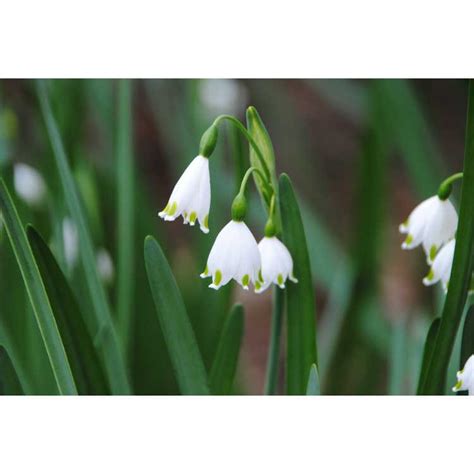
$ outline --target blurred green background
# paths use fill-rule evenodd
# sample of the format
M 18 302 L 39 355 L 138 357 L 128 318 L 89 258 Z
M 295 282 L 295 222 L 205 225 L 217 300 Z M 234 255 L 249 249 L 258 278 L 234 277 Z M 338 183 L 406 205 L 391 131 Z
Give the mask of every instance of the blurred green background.
M 127 360 L 136 394 L 172 394 L 178 391 L 154 309 L 143 264 L 143 239 L 148 233 L 158 238 L 170 262 L 182 292 L 207 369 L 211 366 L 225 317 L 233 301 L 241 301 L 246 309 L 245 331 L 234 392 L 238 394 L 262 394 L 271 322 L 271 291 L 259 296 L 230 285 L 218 292 L 207 288 L 207 282 L 199 277 L 216 234 L 229 219 L 230 205 L 237 186 L 232 156 L 248 154 L 248 146 L 231 128 L 223 127 L 218 146 L 211 159 L 212 198 L 209 236 L 176 222 L 165 223 L 157 217 L 181 172 L 197 153 L 201 135 L 219 113 L 233 114 L 244 122 L 247 105 L 254 105 L 265 123 L 275 148 L 277 171 L 290 174 L 302 207 L 311 261 L 317 309 L 318 347 L 323 393 L 384 394 L 415 394 L 424 342 L 430 321 L 439 314 L 442 295 L 438 288 L 424 288 L 421 279 L 428 272 L 422 251 L 402 252 L 398 226 L 419 201 L 435 194 L 442 177 L 462 169 L 467 88 L 467 80 L 133 80 L 131 113 L 134 195 L 133 223 L 134 265 L 126 284 L 132 286 L 132 319 Z M 98 253 L 102 255 L 104 279 L 113 309 L 120 298 L 116 273 L 117 251 L 117 205 L 121 192 L 116 153 L 121 145 L 117 125 L 119 80 L 53 80 L 48 82 L 51 100 L 71 166 L 80 189 Z M 30 221 L 51 244 L 71 283 L 84 313 L 88 312 L 80 266 L 60 251 L 66 211 L 33 81 L 1 80 L 0 85 L 0 167 L 25 223 Z M 8 239 L 2 230 L 0 248 L 0 342 L 18 354 L 22 370 L 30 374 L 29 393 L 50 393 L 55 381 L 42 370 L 47 361 Z M 46 184 L 46 196 L 34 204 L 14 191 L 14 164 L 25 163 L 38 170 Z M 258 240 L 263 234 L 264 220 L 254 188 L 249 224 Z M 455 353 L 448 386 L 458 368 Z M 280 388 L 284 382 L 283 339 Z

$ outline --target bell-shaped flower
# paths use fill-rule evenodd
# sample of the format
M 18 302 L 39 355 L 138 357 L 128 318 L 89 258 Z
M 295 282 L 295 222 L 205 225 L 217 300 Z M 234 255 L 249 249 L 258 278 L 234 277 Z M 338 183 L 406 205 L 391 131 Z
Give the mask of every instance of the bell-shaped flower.
M 453 239 L 442 247 L 435 258 L 428 274 L 423 280 L 423 283 L 428 286 L 441 281 L 444 289 L 446 292 L 449 282 L 453 261 L 456 240 Z
M 297 284 L 298 280 L 293 276 L 293 261 L 290 253 L 285 245 L 275 236 L 263 238 L 258 245 L 261 258 L 262 268 L 262 276 L 263 282 L 257 281 L 255 285 L 255 289 L 256 293 L 260 293 L 264 291 L 273 283 L 277 285 L 281 288 L 285 288 L 285 283 L 288 278 L 293 282 Z
M 420 203 L 411 213 L 406 221 L 400 225 L 399 229 L 401 233 L 408 234 L 405 240 L 402 244 L 402 249 L 412 249 L 422 244 L 427 257 L 428 263 L 431 264 L 440 248 L 455 236 L 458 220 L 457 212 L 449 199 L 441 200 L 438 196 L 434 196 Z
M 201 230 L 205 233 L 209 233 L 208 223 L 211 195 L 209 167 L 209 160 L 203 156 L 198 155 L 189 165 L 183 173 L 176 184 L 172 192 L 167 205 L 158 215 L 166 221 L 173 221 L 182 214 L 184 223 L 194 226 L 198 219 Z
M 34 206 L 40 205 L 43 201 L 46 195 L 46 185 L 42 176 L 35 168 L 23 163 L 18 163 L 14 165 L 14 187 L 17 194 L 22 199 L 29 205 Z
M 457 372 L 457 383 L 452 389 L 454 392 L 467 390 L 469 395 L 474 395 L 474 354 L 468 358 L 465 364 L 463 369 Z
M 201 278 L 212 277 L 212 282 L 209 287 L 217 290 L 222 286 L 226 284 L 232 279 L 239 283 L 244 289 L 248 289 L 251 282 L 255 287 L 260 280 L 261 282 L 261 262 L 259 250 L 256 240 L 247 226 L 243 221 L 231 220 L 219 233 L 210 252 L 205 270 L 200 276 Z

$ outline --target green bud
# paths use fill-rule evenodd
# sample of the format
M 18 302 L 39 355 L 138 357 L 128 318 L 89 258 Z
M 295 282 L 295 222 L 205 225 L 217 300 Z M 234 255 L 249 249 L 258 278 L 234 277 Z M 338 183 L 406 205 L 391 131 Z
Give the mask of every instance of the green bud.
M 444 201 L 444 200 L 448 199 L 452 191 L 452 185 L 443 183 L 439 188 L 438 193 L 438 195 L 439 199 Z
M 232 204 L 231 213 L 232 220 L 237 221 L 241 221 L 245 218 L 247 207 L 247 202 L 245 197 L 244 194 L 239 193 L 235 198 Z
M 272 237 L 276 235 L 276 227 L 272 219 L 270 217 L 267 222 L 265 226 L 265 230 L 264 231 L 265 237 Z
M 216 146 L 218 137 L 218 128 L 216 125 L 212 125 L 203 134 L 200 142 L 199 155 L 204 157 L 209 158 L 213 152 Z

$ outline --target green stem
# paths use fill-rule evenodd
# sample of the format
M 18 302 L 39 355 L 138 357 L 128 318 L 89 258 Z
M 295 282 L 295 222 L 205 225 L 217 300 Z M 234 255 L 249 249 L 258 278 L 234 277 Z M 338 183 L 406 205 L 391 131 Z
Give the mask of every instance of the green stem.
M 438 194 L 439 199 L 444 200 L 446 200 L 450 195 L 452 191 L 452 185 L 455 181 L 463 178 L 463 174 L 464 173 L 461 172 L 454 174 L 443 181 L 439 187 Z
M 234 117 L 230 115 L 220 115 L 214 120 L 213 125 L 218 125 L 221 120 L 227 120 L 231 122 L 244 136 L 248 141 L 256 153 L 265 175 L 264 182 L 271 182 L 271 174 L 269 169 L 266 163 L 262 153 L 259 147 L 246 128 L 239 120 Z
M 284 291 L 275 286 L 273 296 L 273 306 L 271 332 L 270 342 L 269 347 L 264 395 L 274 395 L 277 391 L 280 348 L 281 335 L 284 301 Z
M 461 193 L 461 199 L 455 251 L 450 281 L 441 319 L 440 327 L 436 339 L 432 357 L 428 367 L 424 385 L 421 390 L 421 394 L 440 394 L 444 392 L 444 382 L 451 354 L 458 329 L 460 324 L 472 274 L 474 246 L 474 115 L 474 84 L 470 80 L 469 87 L 465 144 L 464 169 L 464 175 Z
M 263 174 L 258 168 L 254 167 L 249 167 L 251 168 L 248 168 L 243 177 L 241 183 L 240 187 L 239 194 L 243 195 L 245 192 L 245 190 L 249 177 L 254 173 L 258 174 L 263 180 L 265 180 L 265 176 Z M 273 190 L 271 190 L 271 187 L 266 184 L 266 185 L 271 193 L 273 193 Z

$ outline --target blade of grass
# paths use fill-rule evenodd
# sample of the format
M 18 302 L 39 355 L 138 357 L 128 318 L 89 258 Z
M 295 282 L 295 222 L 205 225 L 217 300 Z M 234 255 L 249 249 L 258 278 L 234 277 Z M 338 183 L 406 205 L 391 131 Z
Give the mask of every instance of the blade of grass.
M 58 389 L 59 394 L 77 394 L 75 383 L 52 311 L 50 303 L 42 280 L 17 212 L 3 180 L 0 180 L 0 207 L 7 232 L 19 266 L 28 295 L 48 356 Z
M 244 326 L 244 310 L 241 304 L 236 304 L 232 309 L 224 326 L 222 334 L 212 366 L 209 377 L 209 383 L 212 395 L 227 395 L 231 393 L 237 367 L 238 359 L 243 336 Z
M 276 286 L 274 288 L 272 320 L 270 342 L 268 352 L 268 357 L 265 386 L 264 391 L 265 395 L 272 395 L 276 393 L 278 384 L 278 376 L 280 352 L 281 332 L 284 307 L 284 291 Z
M 433 353 L 435 342 L 436 337 L 440 326 L 441 318 L 437 317 L 439 318 L 434 319 L 428 331 L 424 348 L 420 373 L 417 394 L 421 394 L 421 390 L 423 386 L 425 381 L 429 363 Z
M 315 364 L 314 363 L 311 367 L 306 390 L 306 395 L 321 395 L 320 390 L 320 384 L 318 372 L 317 368 Z
M 0 346 L 0 395 L 24 395 L 25 393 L 16 371 L 14 366 L 5 347 Z
M 170 267 L 157 241 L 152 236 L 147 236 L 145 240 L 144 253 L 146 266 L 150 287 L 155 304 L 156 310 L 176 375 L 179 386 L 182 394 L 191 395 L 209 394 L 206 372 L 186 310 L 183 300 Z
M 316 311 L 310 265 L 304 228 L 300 212 L 290 179 L 286 174 L 282 174 L 279 180 L 280 204 L 283 240 L 291 254 L 293 258 L 295 274 L 299 281 L 297 284 L 289 283 L 286 288 L 287 304 L 287 369 L 286 373 L 287 393 L 304 395 L 306 391 L 308 378 L 312 364 L 318 364 L 316 341 Z
M 118 339 L 113 322 L 105 291 L 98 274 L 92 240 L 79 195 L 65 152 L 58 128 L 50 106 L 45 81 L 37 81 L 37 91 L 43 116 L 45 121 L 62 187 L 67 208 L 76 225 L 80 244 L 80 257 L 86 280 L 88 295 L 94 309 L 97 326 L 93 328 L 96 334 L 104 328 L 111 334 L 104 340 L 103 357 L 111 388 L 114 394 L 130 394 L 130 388 L 126 368 Z
M 117 317 L 119 334 L 126 355 L 128 353 L 131 327 L 131 309 L 134 281 L 131 277 L 134 272 L 134 254 L 133 250 L 134 230 L 134 173 L 132 143 L 132 89 L 130 80 L 119 80 L 118 103 L 117 146 L 116 152 L 117 156 L 117 244 L 118 253 L 117 262 L 117 274 L 118 278 L 117 289 Z
M 462 317 L 472 274 L 474 255 L 474 124 L 474 84 L 470 80 L 469 85 L 465 142 L 464 173 L 462 185 L 458 227 L 456 235 L 456 244 L 450 280 L 447 294 L 442 313 L 440 327 L 435 342 L 435 347 L 428 368 L 426 377 L 422 389 L 422 394 L 440 394 L 440 381 L 445 381 L 448 364 Z
M 109 393 L 105 376 L 97 354 L 74 295 L 66 279 L 49 248 L 36 230 L 28 225 L 27 232 L 28 239 L 44 282 L 45 287 L 49 297 L 57 325 L 59 329 L 77 386 L 80 395 L 96 395 Z

